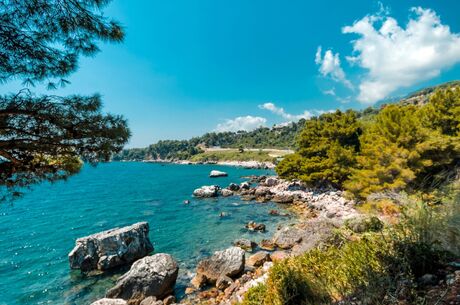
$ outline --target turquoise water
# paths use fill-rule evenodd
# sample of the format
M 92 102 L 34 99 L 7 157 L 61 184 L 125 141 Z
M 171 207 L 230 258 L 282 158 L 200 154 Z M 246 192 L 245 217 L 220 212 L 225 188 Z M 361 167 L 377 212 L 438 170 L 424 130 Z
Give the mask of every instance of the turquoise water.
M 201 185 L 218 184 L 226 187 L 230 182 L 240 182 L 245 180 L 241 176 L 255 174 L 268 174 L 268 170 L 248 170 L 239 168 L 209 165 L 165 165 L 146 163 L 121 163 L 115 162 L 95 167 L 85 166 L 80 174 L 71 177 L 68 181 L 37 186 L 23 197 L 12 204 L 0 204 L 0 304 L 87 304 L 101 297 L 124 270 L 118 270 L 106 274 L 87 276 L 69 269 L 67 255 L 74 245 L 76 238 L 118 226 L 123 226 L 142 221 L 148 221 L 151 229 L 150 238 L 154 244 L 156 252 L 166 252 L 171 254 L 179 261 L 180 269 L 177 292 L 181 294 L 198 260 L 214 251 L 230 246 L 232 241 L 241 237 L 248 237 L 256 241 L 269 237 L 280 222 L 289 221 L 285 218 L 269 216 L 267 211 L 275 207 L 273 203 L 263 204 L 242 202 L 235 197 L 214 199 L 195 199 L 191 197 L 192 191 Z M 268 233 L 248 233 L 243 227 L 250 219 L 267 224 Z M 230 177 L 210 179 L 207 175 L 211 169 L 224 170 Z M 229 215 L 223 219 L 219 217 L 220 212 L 225 212 Z M 190 205 L 182 204 L 185 199 L 191 199 Z

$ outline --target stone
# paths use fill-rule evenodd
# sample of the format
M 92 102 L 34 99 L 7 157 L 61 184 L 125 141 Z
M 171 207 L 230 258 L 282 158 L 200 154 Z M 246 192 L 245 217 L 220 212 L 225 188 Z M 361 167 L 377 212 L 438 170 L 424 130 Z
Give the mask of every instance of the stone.
M 216 170 L 212 170 L 209 175 L 209 177 L 213 178 L 222 177 L 226 177 L 229 175 L 225 172 Z
M 197 274 L 192 278 L 191 283 L 191 284 L 194 288 L 199 289 L 204 286 L 205 286 L 207 282 L 207 277 L 202 274 Z
M 280 230 L 276 232 L 273 238 L 273 243 L 277 246 L 282 249 L 289 249 L 293 247 L 295 245 L 301 242 L 304 235 L 304 231 L 300 229 L 293 227 L 287 226 L 289 227 L 285 227 Z
M 150 296 L 155 297 L 160 299 L 173 293 L 174 286 L 177 278 L 179 269 L 177 263 L 169 254 L 161 253 L 145 257 L 137 261 L 131 266 L 130 270 L 118 279 L 116 285 L 107 292 L 107 297 L 117 298 L 121 298 L 126 300 L 130 300 L 130 304 L 138 302 Z
M 246 228 L 251 231 L 256 231 L 265 232 L 266 227 L 265 224 L 260 223 L 256 223 L 253 221 L 251 221 L 245 225 Z
M 250 183 L 248 182 L 242 182 L 240 185 L 240 189 L 245 190 L 249 190 L 250 188 Z
M 289 257 L 289 254 L 285 251 L 275 251 L 272 253 L 270 253 L 270 257 L 271 261 L 276 262 L 278 262 L 285 259 Z
M 227 197 L 232 196 L 234 195 L 233 191 L 232 191 L 228 189 L 223 189 L 221 190 L 221 194 L 223 197 Z
M 262 239 L 259 245 L 261 249 L 272 251 L 273 250 L 276 248 L 275 244 L 270 240 L 266 239 Z
M 98 300 L 90 304 L 93 305 L 127 305 L 127 303 L 125 300 L 121 299 L 116 299 L 105 298 Z
M 222 251 L 217 251 L 210 257 L 200 261 L 197 267 L 197 273 L 196 277 L 200 277 L 205 278 L 207 283 L 213 284 L 217 281 L 220 276 L 227 276 L 233 278 L 241 274 L 244 269 L 245 259 L 245 251 L 238 247 L 231 247 L 227 249 Z
M 161 300 L 157 300 L 156 297 L 152 297 L 150 296 L 141 301 L 140 305 L 163 305 L 163 302 Z
M 281 213 L 277 210 L 272 209 L 272 210 L 269 211 L 269 215 L 275 216 L 279 216 L 280 214 Z
M 275 177 L 267 177 L 265 180 L 264 184 L 269 187 L 272 187 L 278 184 L 279 182 L 279 180 Z
M 437 281 L 437 277 L 435 275 L 431 274 L 426 274 L 424 275 L 418 279 L 418 282 L 423 286 L 436 285 Z
M 234 183 L 230 183 L 228 187 L 227 188 L 232 191 L 239 191 L 240 187 L 240 186 Z
M 222 291 L 223 291 L 233 283 L 233 281 L 230 277 L 223 275 L 219 277 L 216 282 L 216 288 Z
M 147 255 L 154 250 L 153 246 L 149 239 L 149 226 L 147 222 L 141 222 L 122 228 L 116 228 L 80 238 L 76 240 L 76 244 L 72 251 L 68 254 L 70 268 L 75 269 L 79 269 L 83 271 L 98 270 L 105 270 L 122 265 L 129 264 Z
M 207 198 L 216 197 L 218 196 L 219 188 L 220 190 L 219 186 L 213 185 L 209 186 L 203 186 L 199 188 L 194 190 L 193 195 L 196 197 Z
M 172 295 L 169 296 L 164 299 L 163 300 L 163 304 L 166 305 L 170 305 L 174 304 L 176 300 L 174 296 Z
M 239 247 L 246 251 L 250 251 L 251 252 L 256 248 L 257 244 L 247 239 L 239 239 L 235 241 L 234 241 L 233 245 L 237 247 Z
M 260 251 L 250 256 L 247 260 L 247 265 L 254 267 L 258 267 L 263 265 L 265 262 L 270 261 L 270 256 L 268 252 L 264 251 Z
M 277 203 L 286 204 L 292 203 L 294 199 L 294 195 L 292 193 L 288 192 L 278 192 L 280 193 L 276 193 L 273 197 L 272 200 Z

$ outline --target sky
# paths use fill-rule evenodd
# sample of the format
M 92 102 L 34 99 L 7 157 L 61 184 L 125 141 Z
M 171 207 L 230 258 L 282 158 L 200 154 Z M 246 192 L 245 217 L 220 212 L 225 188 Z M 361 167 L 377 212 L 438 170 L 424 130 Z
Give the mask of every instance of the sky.
M 211 131 L 251 130 L 260 126 L 271 126 L 313 116 L 336 109 L 362 109 L 382 100 L 399 97 L 424 87 L 460 78 L 460 1 L 453 0 L 385 1 L 360 0 L 290 1 L 262 0 L 225 0 L 164 1 L 142 0 L 132 1 L 115 0 L 105 9 L 105 15 L 116 19 L 125 27 L 126 37 L 122 44 L 100 44 L 101 52 L 94 57 L 81 59 L 78 71 L 68 78 L 72 84 L 51 94 L 86 94 L 101 93 L 105 111 L 126 116 L 133 135 L 127 147 L 144 147 L 161 139 L 185 139 Z M 0 93 L 15 92 L 22 87 L 18 81 L 0 85 Z M 48 93 L 44 85 L 37 85 L 33 90 L 39 93 Z

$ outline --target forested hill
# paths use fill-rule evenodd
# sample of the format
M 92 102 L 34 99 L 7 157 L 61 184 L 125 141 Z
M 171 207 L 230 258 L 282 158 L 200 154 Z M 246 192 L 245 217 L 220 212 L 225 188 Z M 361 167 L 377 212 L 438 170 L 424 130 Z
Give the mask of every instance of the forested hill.
M 303 119 L 297 122 L 292 122 L 285 125 L 275 126 L 271 128 L 263 127 L 257 129 L 253 131 L 223 132 L 217 133 L 215 132 L 207 133 L 202 136 L 192 138 L 188 140 L 162 140 L 145 148 L 140 148 L 126 149 L 114 156 L 113 161 L 124 160 L 143 160 L 148 159 L 175 160 L 186 160 L 199 153 L 201 153 L 203 148 L 208 147 L 237 148 L 259 148 L 294 149 L 296 141 L 296 136 L 305 124 L 305 120 Z

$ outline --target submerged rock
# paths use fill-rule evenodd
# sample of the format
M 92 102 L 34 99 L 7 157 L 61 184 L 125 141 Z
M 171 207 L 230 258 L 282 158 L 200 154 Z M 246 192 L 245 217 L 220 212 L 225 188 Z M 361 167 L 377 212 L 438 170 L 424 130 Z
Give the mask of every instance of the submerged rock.
M 255 221 L 251 221 L 245 225 L 246 228 L 251 231 L 256 231 L 265 232 L 266 228 L 265 224 L 259 223 L 253 222 Z
M 213 178 L 220 177 L 226 177 L 229 175 L 225 172 L 216 170 L 212 170 L 209 175 L 209 177 Z
M 238 247 L 231 247 L 222 251 L 217 251 L 210 257 L 201 261 L 200 262 L 197 267 L 197 274 L 192 281 L 193 285 L 198 288 L 207 283 L 214 285 L 221 276 L 226 276 L 230 278 L 234 278 L 242 273 L 244 269 L 245 259 L 245 251 Z
M 217 197 L 220 189 L 219 186 L 213 185 L 209 186 L 203 186 L 200 188 L 194 190 L 193 195 L 196 197 L 209 198 L 213 197 Z
M 138 304 L 148 297 L 163 298 L 173 293 L 174 286 L 177 278 L 179 269 L 177 263 L 169 254 L 160 253 L 152 256 L 145 257 L 137 261 L 132 265 L 130 270 L 118 279 L 116 285 L 107 292 L 107 297 L 118 298 L 129 300 L 130 304 Z
M 149 226 L 147 222 L 142 222 L 121 228 L 116 228 L 91 235 L 77 239 L 75 247 L 68 256 L 71 269 L 80 269 L 83 271 L 87 271 L 96 269 L 101 270 L 106 270 L 118 266 L 131 263 L 138 259 L 148 255 L 154 248 L 148 237 L 149 230 Z

